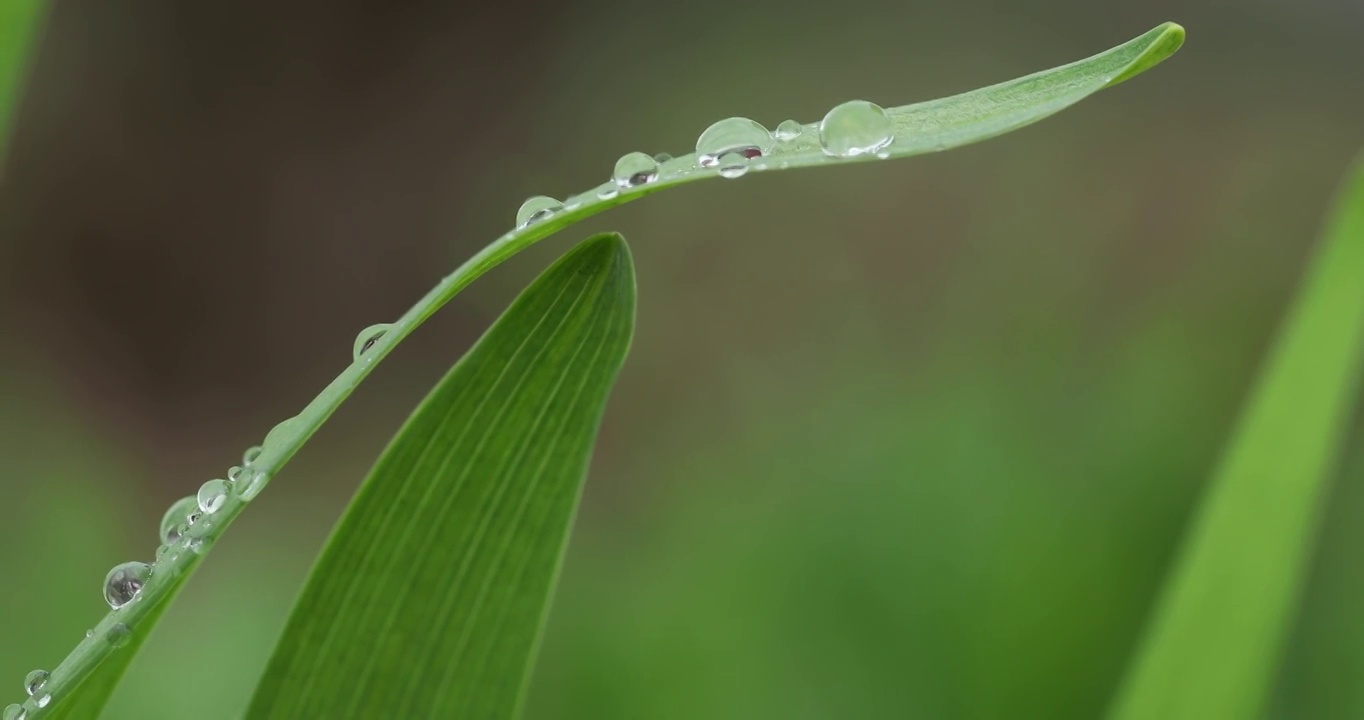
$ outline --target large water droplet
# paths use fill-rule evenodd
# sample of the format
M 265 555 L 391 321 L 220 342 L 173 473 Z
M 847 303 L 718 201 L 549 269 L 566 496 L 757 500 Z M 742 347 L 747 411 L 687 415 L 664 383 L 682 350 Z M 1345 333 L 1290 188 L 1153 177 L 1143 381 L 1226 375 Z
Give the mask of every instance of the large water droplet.
M 127 625 L 121 623 L 117 623 L 111 627 L 106 638 L 109 644 L 114 648 L 121 648 L 127 646 L 131 639 L 131 632 Z
M 735 153 L 745 158 L 751 158 L 763 155 L 770 151 L 774 143 L 774 139 L 764 126 L 750 119 L 741 117 L 732 117 L 714 123 L 699 136 L 696 144 L 697 162 L 703 167 L 716 167 L 724 155 Z
M 24 688 L 27 695 L 32 696 L 39 692 L 43 688 L 51 674 L 44 670 L 36 669 L 27 674 L 24 681 Z
M 4 708 L 3 713 L 0 713 L 0 720 L 25 720 L 27 716 L 26 712 L 19 704 L 10 704 Z
M 149 565 L 139 562 L 128 562 L 114 567 L 107 575 L 104 584 L 104 596 L 111 608 L 118 609 L 135 600 L 138 596 L 151 574 L 151 569 Z
M 613 179 L 617 186 L 624 188 L 630 188 L 653 182 L 658 177 L 658 162 L 651 156 L 642 152 L 631 152 L 621 157 L 615 165 L 613 172 Z
M 353 360 L 358 360 L 385 334 L 391 329 L 392 325 L 388 323 L 381 323 L 367 327 L 358 333 L 353 345 Z
M 197 494 L 197 506 L 204 514 L 212 514 L 221 509 L 227 500 L 229 487 L 225 480 L 215 479 L 206 482 L 201 486 Z
M 519 209 L 516 216 L 516 224 L 519 229 L 544 220 L 563 208 L 563 204 L 559 201 L 547 196 L 535 196 L 526 200 Z
M 193 496 L 188 496 L 177 501 L 170 506 L 161 521 L 160 530 L 160 536 L 163 544 L 170 545 L 176 542 L 183 533 L 188 517 L 197 507 L 197 499 Z
M 743 176 L 749 170 L 749 163 L 748 158 L 738 153 L 728 153 L 718 159 L 717 165 L 719 174 L 724 178 L 733 179 Z
M 779 124 L 775 130 L 775 135 L 778 140 L 784 142 L 789 142 L 799 137 L 803 131 L 803 125 L 797 121 L 789 119 Z
M 853 100 L 838 105 L 827 113 L 820 126 L 820 142 L 825 153 L 837 157 L 852 157 L 868 153 L 873 153 L 889 145 L 894 139 L 892 123 L 883 108 L 867 101 Z
M 260 456 L 263 451 L 262 446 L 252 446 L 243 452 L 243 467 L 250 467 Z

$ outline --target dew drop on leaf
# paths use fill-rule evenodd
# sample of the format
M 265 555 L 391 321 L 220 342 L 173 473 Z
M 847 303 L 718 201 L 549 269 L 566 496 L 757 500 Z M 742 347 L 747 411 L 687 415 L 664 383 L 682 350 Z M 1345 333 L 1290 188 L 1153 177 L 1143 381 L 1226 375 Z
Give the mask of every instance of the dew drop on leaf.
M 189 516 L 197 507 L 197 499 L 191 495 L 177 501 L 170 506 L 162 518 L 160 528 L 160 537 L 163 544 L 168 545 L 175 543 L 180 537 Z
M 366 327 L 358 333 L 353 345 L 353 360 L 358 360 L 381 338 L 391 329 L 392 325 L 388 323 L 381 323 Z
M 674 159 L 672 155 L 668 153 L 664 152 L 660 152 L 653 156 L 654 161 L 660 164 L 670 161 Z
M 518 230 L 542 221 L 563 209 L 563 204 L 554 198 L 546 196 L 534 196 L 523 202 L 516 215 L 516 225 Z
M 784 142 L 789 142 L 795 140 L 802 134 L 803 130 L 802 124 L 794 120 L 788 119 L 779 124 L 775 131 L 775 135 L 778 140 Z
M 297 420 L 295 416 L 282 421 L 274 426 L 267 434 L 262 443 L 263 448 L 272 450 L 276 449 L 286 436 L 291 435 Z
M 820 125 L 820 143 L 825 154 L 837 157 L 853 157 L 868 153 L 874 153 L 888 146 L 894 139 L 892 123 L 884 110 L 879 106 L 863 100 L 852 100 L 836 106 L 827 113 Z
M 748 159 L 764 155 L 770 151 L 775 140 L 764 126 L 750 119 L 741 117 L 732 117 L 715 122 L 699 136 L 696 144 L 697 162 L 701 167 L 716 167 L 724 156 L 733 153 Z
M 204 483 L 200 488 L 197 494 L 197 507 L 205 514 L 212 514 L 221 509 L 227 500 L 229 487 L 225 481 L 220 479 L 214 479 Z
M 50 676 L 50 673 L 44 670 L 36 669 L 27 674 L 24 681 L 24 688 L 27 695 L 32 696 L 39 692 L 43 688 Z
M 19 704 L 10 704 L 4 708 L 3 713 L 0 713 L 0 720 L 24 720 L 27 716 L 26 712 Z
M 42 693 L 34 697 L 34 703 L 39 708 L 44 708 L 51 703 L 52 696 L 48 693 Z
M 260 456 L 263 450 L 262 446 L 252 446 L 245 451 L 243 455 L 243 467 L 250 467 Z
M 624 188 L 636 187 L 656 180 L 658 176 L 658 161 L 653 157 L 642 152 L 631 152 L 621 157 L 614 166 L 613 179 L 617 186 Z
M 150 566 L 141 562 L 127 562 L 114 567 L 107 575 L 104 584 L 104 595 L 107 603 L 114 609 L 119 609 L 136 599 L 150 576 L 151 570 Z
M 749 170 L 748 158 L 739 153 L 728 153 L 718 159 L 717 165 L 719 174 L 724 178 L 733 179 L 743 176 Z
M 118 623 L 111 627 L 106 639 L 113 648 L 121 648 L 127 646 L 131 639 L 131 632 L 127 625 L 122 623 Z
M 256 497 L 268 482 L 269 476 L 264 470 L 245 470 L 239 482 L 234 485 L 234 492 L 245 501 L 249 501 Z

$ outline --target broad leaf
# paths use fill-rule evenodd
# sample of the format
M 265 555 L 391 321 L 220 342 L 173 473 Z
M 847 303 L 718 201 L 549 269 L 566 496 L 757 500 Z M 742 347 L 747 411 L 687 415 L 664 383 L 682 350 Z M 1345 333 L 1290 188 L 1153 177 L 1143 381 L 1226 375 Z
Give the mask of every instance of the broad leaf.
M 1360 161 L 1347 184 L 1294 307 L 1246 407 L 1157 606 L 1142 647 L 1113 709 L 1114 720 L 1238 720 L 1258 717 L 1267 698 L 1308 563 L 1322 494 L 1341 454 L 1342 443 L 1358 393 L 1361 359 L 1364 355 L 1364 160 Z
M 313 571 L 252 702 L 247 718 L 511 718 L 521 698 L 577 503 L 604 403 L 630 343 L 634 311 L 634 277 L 626 245 L 617 235 L 587 240 L 541 276 L 453 369 L 403 427 L 354 499 Z

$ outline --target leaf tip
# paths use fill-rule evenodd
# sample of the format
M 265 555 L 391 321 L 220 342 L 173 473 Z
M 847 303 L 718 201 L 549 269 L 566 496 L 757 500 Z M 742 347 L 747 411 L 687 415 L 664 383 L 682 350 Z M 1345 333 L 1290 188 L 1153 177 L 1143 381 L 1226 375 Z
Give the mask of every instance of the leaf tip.
M 1184 27 L 1177 23 L 1168 21 L 1154 28 L 1142 37 L 1146 41 L 1145 46 L 1139 55 L 1106 84 L 1110 87 L 1116 85 L 1137 75 L 1153 67 L 1171 56 L 1182 47 L 1186 33 Z

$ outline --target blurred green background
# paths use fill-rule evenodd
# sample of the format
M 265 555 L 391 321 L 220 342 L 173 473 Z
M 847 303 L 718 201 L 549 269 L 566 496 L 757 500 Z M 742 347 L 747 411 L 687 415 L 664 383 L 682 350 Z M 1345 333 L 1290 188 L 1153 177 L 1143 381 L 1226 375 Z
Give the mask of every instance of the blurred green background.
M 630 239 L 640 274 L 639 332 L 608 411 L 531 695 L 529 718 L 1095 718 L 1110 698 L 1187 521 L 1292 292 L 1337 180 L 1364 139 L 1364 6 L 1350 0 L 1172 0 L 1121 5 L 1068 0 L 612 3 L 459 5 L 439 2 L 201 3 L 55 2 L 32 52 L 0 188 L 0 559 L 6 568 L 0 610 L 0 704 L 18 699 L 24 672 L 55 665 L 105 610 L 98 587 L 108 566 L 152 555 L 163 508 L 224 469 L 347 364 L 355 331 L 397 315 L 444 274 L 506 228 L 526 195 L 576 193 L 605 179 L 616 157 L 630 150 L 686 152 L 708 122 L 730 115 L 811 121 L 849 97 L 896 105 L 970 89 L 1094 54 L 1170 19 L 1189 28 L 1186 48 L 1157 70 L 1020 133 L 956 151 L 904 161 L 704 183 L 621 208 L 531 250 L 467 290 L 388 360 L 219 543 L 131 669 L 108 718 L 234 717 L 244 705 L 309 566 L 346 500 L 408 411 L 536 273 L 589 232 L 618 229 Z M 1273 718 L 1364 718 L 1364 568 L 1364 426 L 1358 425 L 1324 511 L 1319 551 L 1275 693 Z

